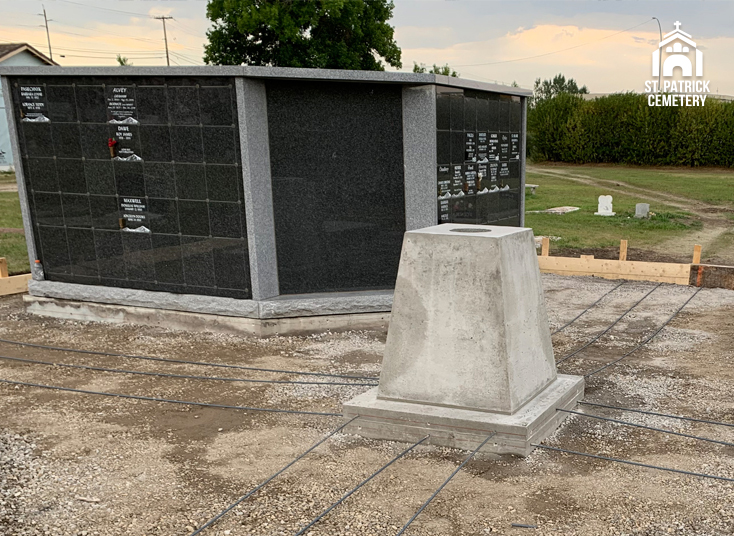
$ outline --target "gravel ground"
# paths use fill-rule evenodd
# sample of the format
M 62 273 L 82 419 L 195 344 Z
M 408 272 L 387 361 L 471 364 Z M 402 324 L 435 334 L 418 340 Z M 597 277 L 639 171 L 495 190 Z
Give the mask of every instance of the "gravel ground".
M 338 417 L 281 414 L 187 406 L 93 396 L 0 384 L 0 535 L 187 535 L 341 424 Z M 406 534 L 417 536 L 508 534 L 580 535 L 729 535 L 734 533 L 734 483 L 661 472 L 537 449 L 529 458 L 481 454 L 471 461 L 421 514 Z M 304 337 L 278 337 L 262 340 L 226 335 L 177 332 L 154 328 L 59 321 L 25 315 L 20 297 L 0 298 L 0 338 L 71 347 L 292 370 L 377 377 L 386 334 L 377 332 L 327 333 Z M 585 400 L 734 423 L 732 391 L 734 351 L 734 292 L 705 289 L 655 339 L 617 365 L 588 379 Z M 260 536 L 291 535 L 369 475 L 403 451 L 408 445 L 337 434 L 206 531 L 206 535 Z M 369 388 L 361 386 L 243 383 L 124 375 L 0 360 L 0 378 L 84 389 L 227 404 L 338 413 L 342 402 Z M 467 454 L 423 444 L 390 467 L 308 531 L 309 535 L 394 535 Z M 574 415 L 544 444 L 557 447 L 734 478 L 734 447 L 712 444 Z M 694 292 L 691 288 L 662 285 L 589 348 L 560 365 L 560 372 L 583 375 L 617 358 L 655 331 Z M 334 381 L 323 377 L 277 374 L 59 352 L 0 344 L 0 355 L 39 360 L 153 372 L 309 381 Z M 655 285 L 629 281 L 553 338 L 557 358 L 569 354 L 603 330 Z M 618 283 L 613 281 L 543 275 L 552 331 L 562 326 Z M 734 443 L 734 429 L 646 415 L 579 406 L 579 411 Z M 535 529 L 512 528 L 513 523 L 536 525 Z

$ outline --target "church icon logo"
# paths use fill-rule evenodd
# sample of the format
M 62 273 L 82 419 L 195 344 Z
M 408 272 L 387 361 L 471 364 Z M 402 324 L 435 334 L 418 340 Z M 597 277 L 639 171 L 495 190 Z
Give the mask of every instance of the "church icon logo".
M 652 76 L 659 76 L 661 67 L 663 76 L 668 77 L 673 76 L 675 69 L 680 68 L 683 77 L 692 77 L 695 64 L 695 77 L 703 76 L 703 62 L 702 53 L 697 47 L 696 43 L 691 39 L 691 35 L 680 30 L 681 22 L 675 22 L 676 29 L 664 36 L 658 47 L 652 54 Z

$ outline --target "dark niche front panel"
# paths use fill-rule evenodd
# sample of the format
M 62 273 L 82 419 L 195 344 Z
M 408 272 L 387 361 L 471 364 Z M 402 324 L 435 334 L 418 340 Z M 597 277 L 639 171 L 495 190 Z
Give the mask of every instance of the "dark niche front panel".
M 505 225 L 519 225 L 521 200 L 520 149 L 523 134 L 521 130 L 521 98 L 505 95 L 437 86 L 437 195 L 439 223 L 463 223 Z
M 274 210 L 280 290 L 284 294 L 347 290 L 392 288 L 396 277 L 405 223 L 402 139 L 402 98 L 400 85 L 268 81 L 266 85 Z
M 52 78 L 13 78 L 12 85 L 24 173 L 27 186 L 38 254 L 48 280 L 151 290 L 241 298 L 251 298 L 234 80 L 227 78 Z

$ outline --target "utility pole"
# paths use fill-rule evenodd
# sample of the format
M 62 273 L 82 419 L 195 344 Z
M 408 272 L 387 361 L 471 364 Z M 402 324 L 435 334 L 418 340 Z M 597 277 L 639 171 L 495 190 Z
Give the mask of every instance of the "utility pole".
M 170 66 L 170 62 L 169 55 L 167 39 L 166 24 L 166 20 L 173 19 L 173 17 L 169 16 L 158 16 L 154 19 L 161 20 L 163 24 L 164 38 L 166 53 L 167 66 Z
M 49 52 L 49 56 L 51 60 L 53 60 L 52 47 L 51 49 L 50 35 L 49 31 L 48 22 L 49 22 L 46 15 L 45 7 L 46 6 L 42 5 L 43 9 L 43 14 L 42 14 L 44 18 L 48 44 Z
M 661 79 L 662 65 L 659 65 L 659 72 L 658 89 L 657 93 L 661 93 Z M 652 19 L 657 21 L 659 28 L 660 38 L 660 42 L 662 42 L 662 33 L 660 21 L 657 17 L 652 17 Z M 662 58 L 659 59 L 662 61 Z

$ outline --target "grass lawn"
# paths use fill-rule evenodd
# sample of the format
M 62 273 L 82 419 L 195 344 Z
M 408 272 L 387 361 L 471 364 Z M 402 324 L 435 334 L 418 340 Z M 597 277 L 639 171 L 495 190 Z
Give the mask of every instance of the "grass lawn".
M 548 168 L 556 171 L 562 169 L 574 174 L 578 174 L 605 180 L 611 180 L 644 188 L 672 194 L 697 200 L 712 204 L 734 206 L 734 170 L 711 168 L 652 168 L 615 165 L 553 165 Z M 533 180 L 528 182 L 537 183 Z
M 25 237 L 21 234 L 0 232 L 0 257 L 5 257 L 8 262 L 9 275 L 13 275 L 29 272 L 30 268 L 28 260 Z M 22 228 L 23 224 L 17 192 L 0 192 L 0 228 Z M 0 173 L 0 184 L 15 183 L 15 175 L 12 173 Z
M 535 234 L 561 237 L 559 241 L 552 242 L 552 247 L 571 248 L 600 248 L 618 246 L 621 239 L 626 239 L 635 247 L 646 247 L 701 228 L 701 221 L 691 214 L 664 204 L 651 203 L 650 211 L 656 214 L 649 219 L 634 219 L 635 204 L 642 201 L 639 196 L 613 194 L 613 208 L 617 215 L 610 217 L 596 216 L 598 196 L 611 193 L 607 188 L 581 184 L 567 179 L 546 176 L 528 171 L 526 181 L 539 186 L 535 195 L 526 194 L 526 211 L 540 210 L 567 205 L 580 207 L 579 211 L 563 215 L 543 214 L 526 214 L 526 226 L 533 228 Z M 591 175 L 595 168 L 578 166 L 573 171 L 580 174 Z

